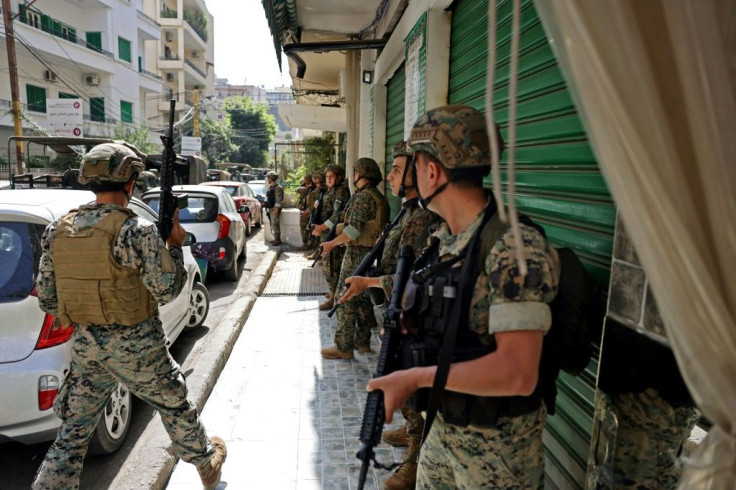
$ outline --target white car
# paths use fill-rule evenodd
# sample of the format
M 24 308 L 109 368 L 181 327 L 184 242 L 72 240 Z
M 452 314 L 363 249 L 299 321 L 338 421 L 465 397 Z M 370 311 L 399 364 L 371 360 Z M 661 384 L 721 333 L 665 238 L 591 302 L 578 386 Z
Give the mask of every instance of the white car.
M 0 441 L 14 441 L 31 444 L 53 439 L 61 423 L 52 410 L 53 401 L 69 367 L 71 352 L 71 329 L 53 329 L 55 319 L 41 310 L 35 293 L 35 282 L 40 256 L 40 240 L 46 226 L 70 210 L 94 200 L 94 194 L 88 191 L 45 189 L 0 190 L 0 394 Z M 183 254 L 189 277 L 181 293 L 171 302 L 160 308 L 160 316 L 170 345 L 184 329 L 201 327 L 209 311 L 209 295 L 200 278 L 200 271 L 187 245 Z M 90 445 L 90 454 L 112 453 L 121 446 L 128 432 L 132 406 L 131 394 L 124 386 L 118 385 L 106 407 Z M 156 213 L 135 198 L 129 207 L 141 217 L 155 221 Z
M 176 185 L 172 191 L 176 194 L 187 194 L 189 207 L 179 210 L 179 221 L 185 230 L 194 234 L 196 241 L 192 246 L 192 254 L 197 258 L 206 260 L 210 270 L 223 273 L 226 279 L 233 281 L 238 280 L 246 259 L 247 250 L 246 237 L 246 228 L 240 213 L 244 213 L 249 211 L 246 205 L 237 206 L 227 190 L 221 187 L 198 185 Z M 141 200 L 158 212 L 161 191 L 158 187 L 143 194 Z

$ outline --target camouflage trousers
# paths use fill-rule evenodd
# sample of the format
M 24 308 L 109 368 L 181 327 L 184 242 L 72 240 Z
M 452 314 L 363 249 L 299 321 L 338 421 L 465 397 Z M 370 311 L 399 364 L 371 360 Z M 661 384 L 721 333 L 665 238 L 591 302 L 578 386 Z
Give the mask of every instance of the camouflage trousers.
M 32 485 L 32 489 L 78 489 L 83 462 L 89 443 L 110 395 L 120 382 L 138 397 L 156 408 L 172 441 L 176 456 L 197 466 L 207 463 L 214 453 L 214 447 L 200 422 L 197 410 L 187 399 L 186 383 L 177 363 L 172 359 L 165 345 L 165 337 L 160 321 L 155 317 L 131 327 L 76 327 L 73 336 L 73 349 L 70 369 L 54 402 L 54 411 L 63 421 L 56 439 L 49 449 Z
M 361 294 L 342 304 L 337 310 L 337 328 L 334 339 L 337 347 L 342 351 L 352 351 L 356 344 L 370 346 L 371 330 L 377 326 L 372 303 L 368 296 Z M 335 293 L 338 298 L 345 292 L 344 282 L 346 278 L 350 277 L 365 255 L 370 251 L 370 247 L 354 246 L 345 247 L 345 249 Z
M 615 460 L 613 474 L 613 488 L 643 488 L 676 489 L 683 470 L 683 447 L 701 413 L 694 407 L 673 407 L 654 390 L 650 388 L 640 393 L 622 393 L 611 398 L 612 407 L 619 421 L 616 436 Z
M 400 410 L 402 415 L 406 421 L 405 425 L 408 435 L 417 442 L 421 442 L 421 438 L 423 434 L 424 426 L 424 419 L 422 415 L 411 408 L 407 405 L 403 405 Z
M 329 255 L 321 259 L 324 274 L 329 287 L 330 292 L 335 293 L 336 286 L 337 286 L 341 268 L 342 261 L 345 253 L 345 247 L 336 247 Z
M 471 426 L 463 428 L 445 423 L 439 412 L 422 447 L 419 461 L 416 489 L 437 489 L 539 489 L 543 488 L 544 470 L 542 432 L 546 417 L 546 410 L 543 406 L 538 411 L 515 417 L 501 417 L 496 428 L 487 429 Z
M 271 231 L 275 240 L 280 240 L 281 231 L 280 228 L 280 212 L 275 217 L 273 210 L 269 211 L 269 216 Z
M 311 233 L 307 228 L 309 221 L 310 216 L 308 212 L 307 214 L 300 216 L 300 229 L 302 241 L 303 246 L 307 246 L 309 242 Z

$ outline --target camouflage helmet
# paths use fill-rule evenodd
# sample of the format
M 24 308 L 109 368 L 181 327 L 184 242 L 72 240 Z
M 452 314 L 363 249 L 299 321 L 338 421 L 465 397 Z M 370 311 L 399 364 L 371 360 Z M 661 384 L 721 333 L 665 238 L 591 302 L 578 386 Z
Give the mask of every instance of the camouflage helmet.
M 447 105 L 430 110 L 416 121 L 412 129 L 409 144 L 412 151 L 424 151 L 434 156 L 448 169 L 479 167 L 487 167 L 491 165 L 489 140 L 486 131 L 486 122 L 484 114 L 470 107 L 462 105 Z M 499 153 L 503 151 L 503 143 L 496 125 L 499 147 Z
M 413 152 L 406 141 L 400 141 L 392 146 L 392 158 L 394 159 L 401 156 L 413 157 Z
M 380 169 L 376 161 L 371 158 L 364 157 L 357 160 L 353 167 L 353 171 L 358 173 L 362 177 L 377 183 L 381 182 L 383 179 Z
M 319 171 L 315 171 L 311 173 L 312 178 L 317 178 L 321 181 L 319 182 L 324 182 L 325 180 L 325 175 L 323 172 Z
M 340 176 L 344 177 L 345 173 L 343 168 L 338 165 L 334 164 L 328 164 L 325 168 L 325 173 L 333 172 L 336 176 Z
M 135 175 L 140 173 L 145 169 L 142 160 L 129 146 L 118 143 L 103 143 L 94 147 L 83 156 L 78 179 L 80 184 L 125 183 Z

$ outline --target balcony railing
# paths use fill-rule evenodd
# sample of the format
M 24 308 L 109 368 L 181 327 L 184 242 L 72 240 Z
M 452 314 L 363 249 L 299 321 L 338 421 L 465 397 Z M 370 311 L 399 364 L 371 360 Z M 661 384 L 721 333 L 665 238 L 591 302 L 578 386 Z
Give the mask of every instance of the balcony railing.
M 195 25 L 186 19 L 184 20 L 206 45 L 207 39 L 207 34 L 206 30 L 201 29 L 201 27 Z
M 179 61 L 180 59 L 178 56 L 174 55 L 163 55 L 165 56 L 161 56 L 160 59 L 162 61 Z
M 206 78 L 206 74 L 200 69 L 196 66 L 190 61 L 185 59 L 185 63 L 199 74 L 204 78 Z
M 162 81 L 162 77 L 158 75 L 148 71 L 144 69 L 140 69 L 137 71 L 142 74 L 155 79 L 159 81 Z
M 57 21 L 49 17 L 51 25 L 44 24 L 37 21 L 39 17 L 35 17 L 27 15 L 20 15 L 20 21 L 34 28 L 63 39 L 104 55 L 110 58 L 114 58 L 114 54 L 99 47 L 91 44 L 76 36 L 76 29 L 70 26 Z
M 93 116 L 90 114 L 83 114 L 83 120 L 93 122 L 112 124 L 118 124 L 120 120 L 106 116 L 96 116 L 98 115 Z
M 164 6 L 163 7 L 160 12 L 160 17 L 165 18 L 177 18 L 178 14 L 177 10 L 168 8 L 169 7 Z

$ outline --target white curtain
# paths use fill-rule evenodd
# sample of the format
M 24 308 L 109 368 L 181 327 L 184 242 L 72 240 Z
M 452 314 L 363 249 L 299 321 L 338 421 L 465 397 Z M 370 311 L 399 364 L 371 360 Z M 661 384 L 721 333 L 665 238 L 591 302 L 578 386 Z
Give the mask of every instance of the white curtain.
M 648 276 L 673 349 L 688 387 L 705 416 L 715 425 L 687 465 L 679 488 L 733 489 L 736 481 L 736 99 L 736 6 L 732 0 L 534 0 L 572 90 L 605 177 Z

